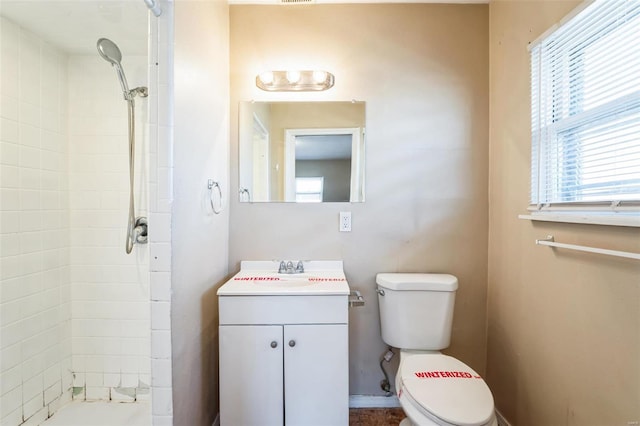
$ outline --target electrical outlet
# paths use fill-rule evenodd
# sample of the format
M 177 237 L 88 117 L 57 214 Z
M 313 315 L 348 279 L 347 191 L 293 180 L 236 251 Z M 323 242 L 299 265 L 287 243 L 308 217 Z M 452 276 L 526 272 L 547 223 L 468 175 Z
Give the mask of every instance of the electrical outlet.
M 340 216 L 339 229 L 340 232 L 351 232 L 351 212 L 340 212 Z

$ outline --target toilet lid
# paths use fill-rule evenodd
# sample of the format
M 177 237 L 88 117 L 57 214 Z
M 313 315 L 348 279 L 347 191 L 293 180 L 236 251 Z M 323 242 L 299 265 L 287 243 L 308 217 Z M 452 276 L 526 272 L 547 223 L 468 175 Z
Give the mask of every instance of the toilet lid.
M 490 421 L 494 413 L 494 403 L 492 395 L 484 380 L 472 369 L 460 361 L 452 357 L 440 354 L 416 354 L 408 356 L 403 360 L 400 373 L 402 382 L 402 391 L 407 392 L 409 397 L 417 403 L 422 410 L 449 423 L 457 425 L 474 426 L 483 425 Z

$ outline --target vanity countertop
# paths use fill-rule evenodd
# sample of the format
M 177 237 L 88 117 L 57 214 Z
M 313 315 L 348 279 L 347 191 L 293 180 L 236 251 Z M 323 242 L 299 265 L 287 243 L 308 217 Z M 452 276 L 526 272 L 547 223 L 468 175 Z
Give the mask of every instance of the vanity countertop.
M 238 296 L 261 295 L 269 296 L 292 295 L 343 295 L 348 296 L 350 292 L 349 286 L 344 273 L 342 261 L 303 261 L 305 273 L 278 273 L 279 261 L 242 261 L 240 271 L 222 286 L 218 290 L 217 295 L 222 296 Z

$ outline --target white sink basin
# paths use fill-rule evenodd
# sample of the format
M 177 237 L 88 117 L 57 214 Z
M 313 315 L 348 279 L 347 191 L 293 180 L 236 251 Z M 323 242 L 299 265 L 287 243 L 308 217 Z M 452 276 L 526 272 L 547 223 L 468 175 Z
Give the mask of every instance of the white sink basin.
M 233 277 L 218 290 L 218 295 L 298 295 L 302 294 L 343 295 L 348 295 L 350 290 L 344 274 L 341 261 L 314 261 L 304 262 L 305 273 L 297 274 L 277 273 L 279 262 L 275 261 L 241 261 L 241 271 Z

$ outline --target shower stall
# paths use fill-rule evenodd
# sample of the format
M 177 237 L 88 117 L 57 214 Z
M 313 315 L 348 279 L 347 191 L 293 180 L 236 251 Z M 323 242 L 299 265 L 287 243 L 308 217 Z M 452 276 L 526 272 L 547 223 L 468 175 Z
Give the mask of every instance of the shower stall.
M 77 2 L 2 0 L 0 7 L 0 337 L 0 425 L 9 426 L 27 424 L 66 425 L 146 425 L 171 423 L 171 363 L 169 305 L 170 259 L 158 254 L 169 244 L 171 120 L 170 67 L 171 3 L 148 0 L 92 0 Z M 149 217 L 149 245 L 145 242 Z

